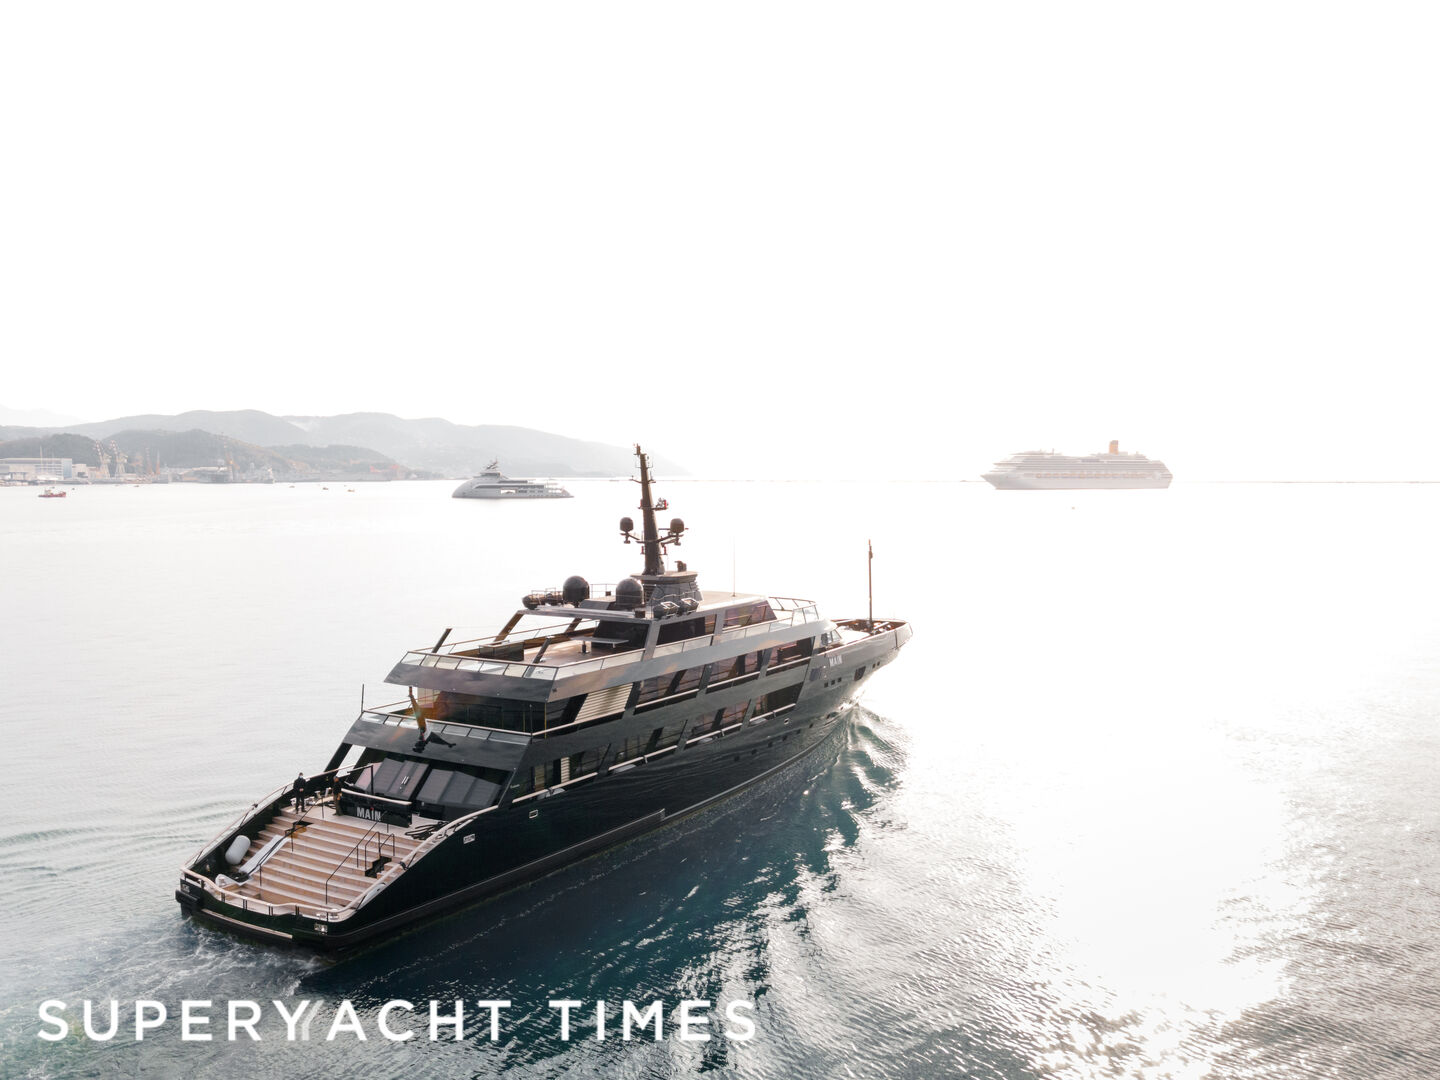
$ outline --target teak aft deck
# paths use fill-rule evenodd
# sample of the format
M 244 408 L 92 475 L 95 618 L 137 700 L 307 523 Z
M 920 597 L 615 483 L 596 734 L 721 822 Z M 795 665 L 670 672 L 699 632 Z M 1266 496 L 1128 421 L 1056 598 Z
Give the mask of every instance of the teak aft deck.
M 232 890 L 236 895 L 273 906 L 289 904 L 313 908 L 317 913 L 342 910 L 374 886 L 387 880 L 402 868 L 404 862 L 421 844 L 409 831 L 383 822 L 375 822 L 337 813 L 335 795 L 325 795 L 308 804 L 303 812 L 283 807 L 255 839 L 262 845 L 276 836 L 284 840 L 256 872 Z

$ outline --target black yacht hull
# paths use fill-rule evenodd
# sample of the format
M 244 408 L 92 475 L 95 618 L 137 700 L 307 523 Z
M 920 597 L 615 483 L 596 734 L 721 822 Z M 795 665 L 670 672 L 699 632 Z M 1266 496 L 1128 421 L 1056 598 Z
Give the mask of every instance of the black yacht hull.
M 276 915 L 228 904 L 197 888 L 183 885 L 175 897 L 187 912 L 221 927 L 272 942 L 283 942 L 337 951 L 543 876 L 577 860 L 634 839 L 719 802 L 785 770 L 841 736 L 853 706 L 854 686 L 821 689 L 788 713 L 682 749 L 676 753 L 545 798 L 513 803 L 481 816 L 469 826 L 459 828 L 344 922 L 321 922 L 302 914 Z M 892 651 L 871 661 L 877 667 L 895 655 Z

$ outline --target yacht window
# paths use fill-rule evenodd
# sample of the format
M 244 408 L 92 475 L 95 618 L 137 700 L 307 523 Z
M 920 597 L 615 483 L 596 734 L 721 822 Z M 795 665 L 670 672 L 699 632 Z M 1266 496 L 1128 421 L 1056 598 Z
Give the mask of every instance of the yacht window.
M 809 656 L 812 651 L 813 639 L 805 638 L 786 643 L 777 650 L 774 660 L 775 665 Z
M 637 704 L 642 704 L 697 688 L 703 672 L 703 666 L 683 670 L 647 679 L 642 682 Z
M 544 703 L 445 692 L 438 695 L 426 715 L 431 719 L 501 730 L 524 731 L 540 730 L 547 722 L 547 709 Z M 557 707 L 563 708 L 563 701 Z
M 479 767 L 433 767 L 420 788 L 416 800 L 442 810 L 465 811 L 480 809 L 493 804 L 498 796 L 504 774 L 496 770 Z
M 801 689 L 801 684 L 798 683 L 769 692 L 763 697 L 757 709 L 758 713 L 768 713 L 797 702 Z
M 602 747 L 572 755 L 568 757 L 570 778 L 582 777 L 595 772 L 598 768 L 601 756 L 606 747 Z
M 387 757 L 376 766 L 365 789 L 372 794 L 394 799 L 408 799 L 413 798 L 428 767 L 427 763 L 418 760 Z
M 654 729 L 648 741 L 646 748 L 646 753 L 650 753 L 676 745 L 685 727 L 686 722 L 682 721 L 673 725 Z
M 646 736 L 634 736 L 625 739 L 617 750 L 613 764 L 619 764 L 641 756 L 644 752 Z
M 704 669 L 703 665 L 678 672 L 671 684 L 671 694 L 684 693 L 698 687 Z
M 716 616 L 712 615 L 671 621 L 661 625 L 657 643 L 662 644 L 704 636 L 713 633 Z
M 689 735 L 690 739 L 727 727 L 742 720 L 749 707 L 750 701 L 738 703 L 710 714 L 698 721 L 692 728 Z
M 640 691 L 637 700 L 637 705 L 652 701 L 664 696 L 672 676 L 667 674 L 646 679 L 640 683 Z
M 715 665 L 715 670 L 711 678 L 711 686 L 726 680 L 757 672 L 759 669 L 763 651 L 757 651 L 726 660 L 718 661 Z

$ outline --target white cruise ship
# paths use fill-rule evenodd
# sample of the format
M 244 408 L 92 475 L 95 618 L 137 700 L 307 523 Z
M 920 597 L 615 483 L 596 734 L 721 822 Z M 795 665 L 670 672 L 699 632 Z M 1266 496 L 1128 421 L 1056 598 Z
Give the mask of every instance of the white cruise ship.
M 498 460 L 492 460 L 480 475 L 464 482 L 453 492 L 452 497 L 459 498 L 507 499 L 512 498 L 568 498 L 572 495 L 557 483 L 550 481 L 508 478 L 498 470 Z
M 1137 453 L 1120 451 L 1118 441 L 1111 441 L 1108 451 L 1085 456 L 1071 456 L 1049 451 L 1023 451 L 997 463 L 982 477 L 997 489 L 1016 490 L 1166 488 L 1171 484 L 1172 474 L 1164 464 Z

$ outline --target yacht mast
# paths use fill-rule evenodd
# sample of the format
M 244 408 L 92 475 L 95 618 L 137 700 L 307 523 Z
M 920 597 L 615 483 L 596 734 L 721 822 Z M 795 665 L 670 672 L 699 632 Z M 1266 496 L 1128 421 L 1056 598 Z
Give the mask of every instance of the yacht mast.
M 636 443 L 635 452 L 640 464 L 641 504 L 642 519 L 640 536 L 634 533 L 635 522 L 628 516 L 620 520 L 620 531 L 627 544 L 635 540 L 643 546 L 644 568 L 640 576 L 648 598 L 655 588 L 664 586 L 662 595 L 686 594 L 686 589 L 695 593 L 694 599 L 699 600 L 699 593 L 694 588 L 694 571 L 687 572 L 683 563 L 678 564 L 677 574 L 667 574 L 663 560 L 664 550 L 668 545 L 680 543 L 686 526 L 681 518 L 672 518 L 666 531 L 662 535 L 657 522 L 648 457 Z
M 645 560 L 643 574 L 648 575 L 657 575 L 664 572 L 662 550 L 653 502 L 648 460 L 648 456 L 642 452 L 639 444 L 635 444 L 635 452 L 639 460 L 640 468 L 642 527 L 642 547 Z
M 867 591 L 869 602 L 868 608 L 867 629 L 872 633 L 874 628 L 873 611 L 873 543 L 867 539 Z

